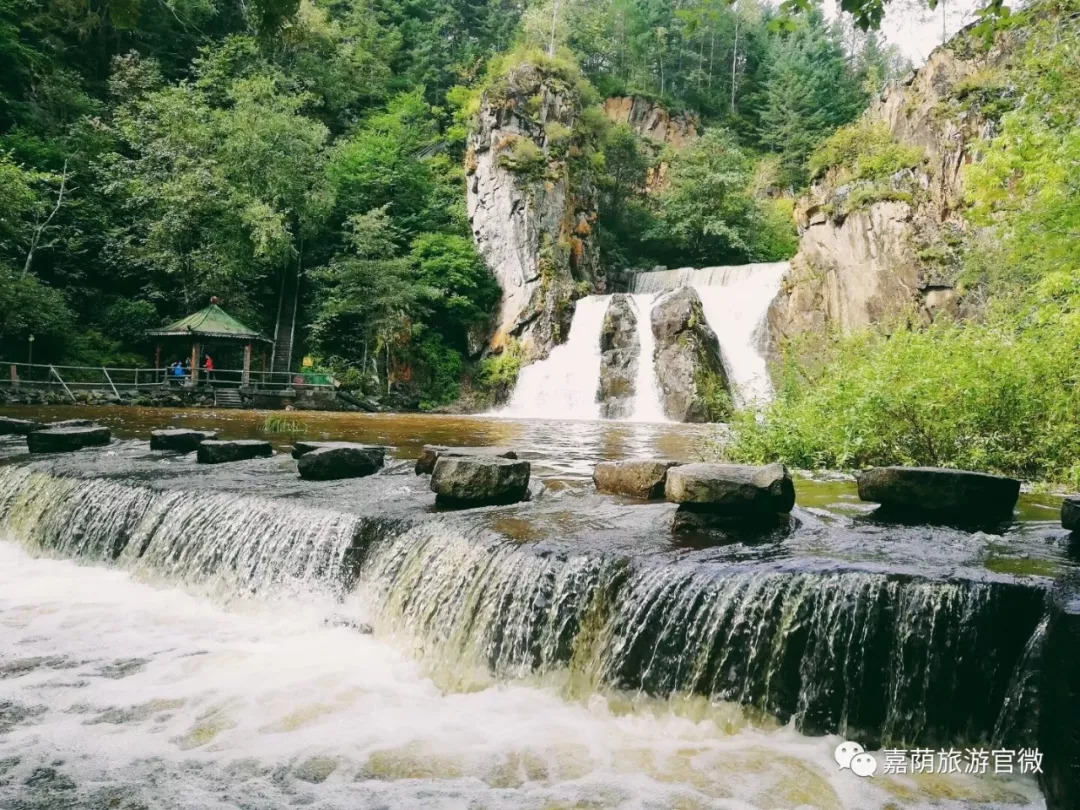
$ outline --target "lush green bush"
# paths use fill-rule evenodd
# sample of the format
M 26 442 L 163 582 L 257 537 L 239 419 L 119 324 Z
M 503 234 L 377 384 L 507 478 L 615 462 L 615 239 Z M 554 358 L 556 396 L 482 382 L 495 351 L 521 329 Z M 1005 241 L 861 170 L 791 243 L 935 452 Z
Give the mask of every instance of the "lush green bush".
M 809 165 L 812 177 L 817 178 L 834 168 L 840 169 L 844 180 L 877 180 L 886 179 L 899 171 L 919 165 L 925 159 L 925 152 L 921 148 L 897 142 L 885 125 L 861 120 L 838 130 L 811 154 Z
M 779 460 L 803 468 L 857 468 L 869 465 L 898 464 L 937 465 L 1008 473 L 1027 479 L 1080 484 L 1080 374 L 1075 359 L 1080 351 L 1080 319 L 1073 315 L 1043 324 L 1022 326 L 1013 314 L 1001 311 L 983 323 L 962 324 L 939 323 L 922 332 L 903 329 L 890 336 L 866 333 L 849 337 L 814 338 L 789 346 L 776 400 L 760 414 L 745 412 L 738 416 L 728 452 L 732 457 L 757 462 Z

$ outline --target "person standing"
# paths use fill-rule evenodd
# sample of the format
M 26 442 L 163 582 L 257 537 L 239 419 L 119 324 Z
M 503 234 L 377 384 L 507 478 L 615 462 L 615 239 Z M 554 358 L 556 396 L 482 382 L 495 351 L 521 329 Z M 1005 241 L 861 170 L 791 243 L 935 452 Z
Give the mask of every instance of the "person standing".
M 214 363 L 212 357 L 208 354 L 206 354 L 204 360 L 204 370 L 206 374 L 206 379 L 208 384 L 212 384 L 214 381 Z

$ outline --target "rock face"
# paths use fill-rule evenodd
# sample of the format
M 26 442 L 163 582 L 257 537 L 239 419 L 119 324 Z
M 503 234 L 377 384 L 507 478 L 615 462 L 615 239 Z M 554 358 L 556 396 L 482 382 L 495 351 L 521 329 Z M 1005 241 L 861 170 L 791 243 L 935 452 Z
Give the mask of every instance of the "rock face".
M 864 124 L 885 129 L 896 143 L 925 154 L 921 163 L 883 180 L 852 179 L 833 169 L 814 183 L 808 194 L 797 202 L 796 217 L 801 233 L 800 247 L 782 291 L 773 302 L 768 318 L 775 343 L 803 332 L 836 329 L 846 332 L 885 324 L 901 316 L 927 323 L 941 316 L 950 317 L 966 314 L 955 285 L 961 262 L 954 244 L 967 227 L 962 214 L 964 203 L 964 165 L 974 158 L 973 144 L 993 132 L 994 125 L 964 95 L 965 83 L 1006 58 L 1010 47 L 1004 43 L 985 53 L 968 47 L 967 34 L 960 34 L 946 46 L 934 51 L 924 66 L 903 84 L 891 86 L 861 118 Z
M 451 447 L 436 445 L 425 445 L 415 464 L 415 474 L 432 474 L 439 458 L 443 456 L 450 457 L 470 457 L 474 456 L 483 457 L 503 458 L 516 460 L 519 456 L 515 450 L 504 447 Z
M 529 462 L 500 458 L 469 456 L 452 457 L 444 456 L 438 459 L 432 474 L 430 486 L 436 494 L 436 505 L 467 507 L 515 503 L 528 498 L 531 467 Z
M 1011 478 L 983 473 L 939 468 L 897 467 L 870 468 L 856 475 L 859 496 L 862 500 L 878 503 L 896 512 L 970 520 L 999 520 L 1011 516 L 1019 495 L 1020 482 Z
M 672 467 L 677 466 L 679 462 L 668 460 L 641 459 L 607 462 L 601 462 L 594 467 L 593 480 L 597 491 L 606 494 L 619 494 L 641 499 L 656 499 L 664 496 L 668 472 Z
M 0 417 L 0 435 L 20 435 L 24 436 L 34 431 L 43 429 L 44 425 L 38 422 L 6 417 Z
M 338 443 L 317 448 L 303 454 L 298 461 L 298 471 L 301 478 L 308 480 L 333 480 L 362 477 L 373 474 L 383 467 L 385 459 L 385 447 L 345 443 Z
M 1062 505 L 1061 516 L 1062 527 L 1073 532 L 1080 532 L 1080 495 L 1072 495 L 1065 498 Z
M 172 428 L 156 429 L 151 432 L 150 446 L 151 450 L 167 450 L 188 453 L 197 451 L 200 443 L 206 440 L 215 440 L 219 437 L 217 431 L 203 431 L 188 429 Z
M 636 377 L 641 349 L 637 329 L 637 317 L 628 295 L 616 294 L 612 298 L 604 318 L 600 339 L 601 361 L 597 399 L 600 404 L 601 414 L 604 418 L 616 419 L 628 417 L 632 414 L 636 384 Z
M 87 447 L 107 445 L 111 439 L 111 431 L 106 427 L 94 425 L 83 427 L 52 427 L 31 432 L 27 436 L 29 453 L 69 452 Z
M 646 180 L 646 189 L 649 193 L 663 190 L 668 185 L 669 163 L 661 158 L 665 148 L 682 150 L 697 140 L 700 121 L 696 115 L 686 113 L 672 116 L 667 109 L 646 98 L 626 96 L 608 98 L 604 105 L 605 114 L 614 124 L 627 124 L 635 133 L 649 140 L 653 148 L 654 165 L 649 168 Z
M 597 193 L 588 156 L 595 149 L 594 136 L 580 132 L 583 103 L 573 77 L 552 66 L 521 63 L 493 82 L 485 93 L 466 154 L 468 214 L 478 249 L 504 293 L 490 350 L 500 352 L 512 341 L 518 341 L 526 362 L 545 357 L 553 346 L 566 340 L 575 299 L 588 292 L 603 292 L 605 283 L 594 232 L 597 213 Z
M 692 287 L 682 286 L 660 297 L 654 304 L 651 315 L 655 343 L 655 366 L 666 417 L 680 422 L 702 422 L 719 420 L 726 415 L 725 403 L 729 401 L 730 387 L 722 360 L 718 339 L 706 321 L 699 296 Z
M 224 463 L 273 456 L 273 449 L 269 441 L 257 440 L 235 440 L 229 441 L 210 440 L 200 443 L 197 452 L 197 463 L 211 464 Z

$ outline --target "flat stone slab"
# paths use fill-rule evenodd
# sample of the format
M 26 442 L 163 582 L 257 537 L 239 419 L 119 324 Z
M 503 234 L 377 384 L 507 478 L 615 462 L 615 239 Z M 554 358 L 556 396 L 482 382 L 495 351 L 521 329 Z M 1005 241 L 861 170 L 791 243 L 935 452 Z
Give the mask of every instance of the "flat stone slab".
M 593 479 L 597 492 L 608 494 L 619 494 L 641 499 L 654 499 L 664 497 L 668 471 L 680 463 L 672 460 L 642 459 L 601 462 L 594 467 Z
M 1007 477 L 977 472 L 939 468 L 894 466 L 868 469 L 856 475 L 859 497 L 865 501 L 874 502 L 895 510 L 916 513 L 934 514 L 967 519 L 1001 519 L 1011 515 L 1019 497 L 1020 481 Z
M 83 427 L 52 427 L 31 432 L 27 436 L 28 450 L 33 453 L 69 452 L 89 447 L 107 445 L 111 440 L 111 431 L 106 427 L 96 425 Z
M 493 457 L 511 459 L 518 459 L 517 451 L 506 447 L 468 446 L 460 446 L 456 447 L 436 445 L 425 445 L 416 461 L 415 470 L 416 475 L 432 473 L 440 456 L 455 457 L 464 456 Z
M 436 494 L 436 505 L 468 507 L 514 503 L 528 499 L 531 468 L 530 462 L 496 457 L 456 456 L 443 455 L 437 461 L 431 478 L 430 487 Z
M 291 453 L 292 457 L 298 460 L 304 455 L 322 448 L 335 447 L 377 447 L 383 449 L 384 453 L 390 448 L 380 445 L 369 445 L 360 443 L 344 441 L 310 441 L 298 440 L 293 443 Z
M 1061 517 L 1062 527 L 1074 532 L 1080 532 L 1080 495 L 1071 495 L 1066 497 L 1062 504 Z
M 385 459 L 385 448 L 381 446 L 372 446 L 359 444 L 339 443 L 340 444 L 319 447 L 304 453 L 298 460 L 298 469 L 300 477 L 307 480 L 335 480 L 370 476 L 383 467 Z
M 0 416 L 0 435 L 19 435 L 24 436 L 34 431 L 43 429 L 44 425 L 39 422 Z
M 97 423 L 89 419 L 78 418 L 48 423 L 44 425 L 43 429 L 78 427 L 98 427 Z
M 207 431 L 179 428 L 164 428 L 151 431 L 150 446 L 151 450 L 164 450 L 188 453 L 197 451 L 201 442 L 208 440 L 215 440 L 219 437 L 217 431 Z
M 224 463 L 273 456 L 273 449 L 271 443 L 263 440 L 207 440 L 199 444 L 197 451 L 197 463 L 210 464 Z
M 668 472 L 665 491 L 666 499 L 674 503 L 694 505 L 698 511 L 707 510 L 717 515 L 738 516 L 757 516 L 790 512 L 795 502 L 795 491 L 792 479 L 785 466 L 778 464 L 760 466 L 696 463 L 672 467 Z

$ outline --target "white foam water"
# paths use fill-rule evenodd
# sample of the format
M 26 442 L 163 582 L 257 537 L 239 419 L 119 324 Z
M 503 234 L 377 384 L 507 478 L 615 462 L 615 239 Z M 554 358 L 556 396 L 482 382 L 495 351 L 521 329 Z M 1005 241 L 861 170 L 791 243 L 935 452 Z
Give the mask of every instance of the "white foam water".
M 631 299 L 637 319 L 637 332 L 640 348 L 635 385 L 635 397 L 631 420 L 638 422 L 667 422 L 660 396 L 655 367 L 655 340 L 652 329 L 651 316 L 652 305 L 656 296 L 651 293 L 631 294 Z
M 601 363 L 600 336 L 606 311 L 611 299 L 610 295 L 584 297 L 577 300 L 570 330 L 566 342 L 554 347 L 546 359 L 530 364 L 522 369 L 510 400 L 497 415 L 519 418 L 592 420 L 600 418 L 600 408 L 596 395 Z
M 743 407 L 765 403 L 773 396 L 764 351 L 764 332 L 768 307 L 779 291 L 781 282 L 790 265 L 786 262 L 704 268 L 684 268 L 675 270 L 640 273 L 634 277 L 633 289 L 635 293 L 658 293 L 686 285 L 692 286 L 701 298 L 706 320 L 716 334 L 720 344 L 726 369 L 733 385 L 736 404 Z
M 368 616 L 362 589 L 342 602 L 310 594 L 284 609 L 254 601 L 224 607 L 156 580 L 136 581 L 123 570 L 30 556 L 23 548 L 0 538 L 0 807 L 165 807 L 185 810 L 251 807 L 386 808 L 390 810 L 535 810 L 580 807 L 638 810 L 832 807 L 856 810 L 1045 807 L 1035 784 L 1020 778 L 916 776 L 861 779 L 833 763 L 836 736 L 806 737 L 789 728 L 752 724 L 733 706 L 679 696 L 665 702 L 611 692 L 566 700 L 557 681 L 508 681 L 470 691 L 444 691 L 389 637 L 365 635 L 328 617 L 362 621 Z

